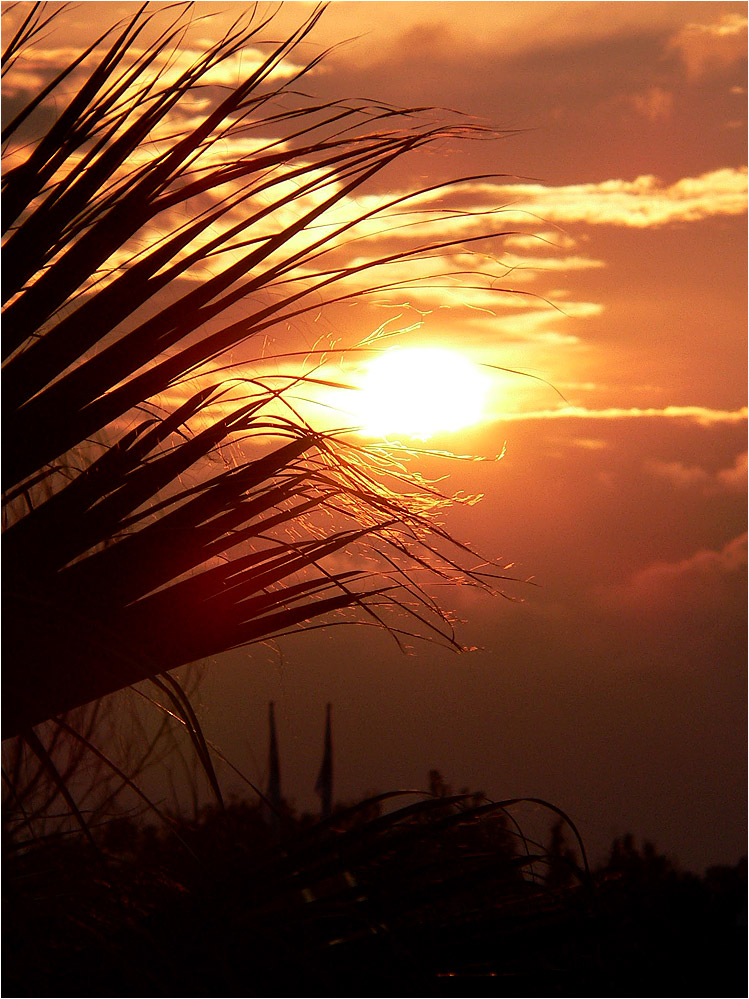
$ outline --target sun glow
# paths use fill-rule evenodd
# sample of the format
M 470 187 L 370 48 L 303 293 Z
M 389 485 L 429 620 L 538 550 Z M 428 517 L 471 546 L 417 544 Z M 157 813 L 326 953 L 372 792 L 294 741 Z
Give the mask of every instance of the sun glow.
M 355 408 L 355 416 L 364 432 L 377 436 L 399 435 L 424 440 L 443 432 L 454 432 L 478 422 L 482 419 L 489 380 L 474 363 L 458 352 L 437 348 L 394 348 L 371 362 L 359 390 Z

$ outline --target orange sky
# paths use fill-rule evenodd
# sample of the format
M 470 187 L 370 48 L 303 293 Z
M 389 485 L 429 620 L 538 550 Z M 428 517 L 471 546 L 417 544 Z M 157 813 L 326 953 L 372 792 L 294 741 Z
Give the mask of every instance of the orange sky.
M 320 335 L 353 343 L 387 320 L 396 325 L 422 324 L 407 342 L 450 343 L 483 362 L 526 370 L 554 384 L 571 406 L 540 381 L 497 378 L 493 421 L 445 442 L 459 451 L 493 456 L 508 447 L 501 462 L 428 466 L 436 474 L 450 473 L 449 488 L 486 494 L 480 506 L 454 511 L 449 525 L 458 535 L 541 585 L 511 589 L 522 605 L 456 592 L 441 595 L 466 621 L 461 637 L 484 648 L 462 659 L 424 646 L 405 659 L 384 636 L 341 629 L 291 639 L 277 652 L 234 654 L 206 680 L 203 696 L 207 728 L 252 780 L 264 780 L 266 701 L 275 699 L 285 792 L 303 807 L 313 807 L 326 701 L 333 702 L 337 796 L 347 800 L 374 789 L 425 785 L 429 768 L 438 767 L 448 782 L 498 796 L 533 795 L 553 800 L 575 817 L 595 856 L 615 835 L 631 829 L 693 868 L 736 860 L 745 849 L 746 663 L 746 3 L 332 3 L 301 57 L 346 38 L 304 82 L 305 89 L 323 99 L 362 95 L 403 105 L 451 108 L 510 135 L 491 140 L 444 143 L 400 162 L 363 191 L 358 202 L 456 176 L 495 174 L 448 197 L 422 199 L 422 207 L 494 211 L 492 227 L 517 231 L 505 241 L 488 240 L 428 266 L 466 272 L 478 263 L 508 286 L 533 294 L 525 299 L 498 294 L 491 280 L 472 290 L 460 276 L 441 289 L 428 280 L 363 306 L 332 309 L 296 332 L 307 347 Z M 113 5 L 86 3 L 71 11 L 64 41 L 50 38 L 9 86 L 10 100 L 78 45 Z M 355 253 L 385 253 L 402 235 L 385 234 L 355 247 Z M 447 236 L 478 233 L 474 215 L 445 220 Z M 313 4 L 286 3 L 278 30 L 307 16 Z M 194 38 L 216 31 L 222 16 L 201 23 Z M 198 3 L 197 13 L 247 6 Z

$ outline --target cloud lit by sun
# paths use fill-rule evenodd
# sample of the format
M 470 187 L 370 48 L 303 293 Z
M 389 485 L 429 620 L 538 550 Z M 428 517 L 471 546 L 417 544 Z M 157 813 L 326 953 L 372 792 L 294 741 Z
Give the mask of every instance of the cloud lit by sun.
M 355 420 L 365 433 L 384 437 L 396 435 L 425 440 L 441 433 L 451 433 L 480 422 L 483 417 L 489 382 L 482 370 L 465 356 L 455 351 L 425 347 L 421 348 L 394 348 L 370 362 L 352 407 Z

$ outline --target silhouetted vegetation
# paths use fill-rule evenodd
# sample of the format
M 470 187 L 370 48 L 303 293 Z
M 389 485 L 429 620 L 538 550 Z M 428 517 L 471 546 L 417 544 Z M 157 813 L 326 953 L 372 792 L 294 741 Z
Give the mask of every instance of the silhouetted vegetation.
M 412 199 L 436 193 L 433 186 L 359 209 L 348 197 L 403 155 L 435 140 L 482 136 L 471 124 L 436 122 L 422 110 L 347 100 L 320 105 L 295 88 L 319 59 L 298 65 L 290 59 L 323 13 L 319 6 L 290 38 L 268 45 L 260 9 L 250 5 L 218 41 L 180 62 L 188 6 L 144 7 L 110 29 L 15 112 L 4 125 L 3 222 L 4 570 L 12 584 L 4 599 L 4 734 L 16 736 L 4 773 L 9 805 L 4 815 L 4 992 L 15 996 L 328 994 L 453 991 L 452 980 L 502 978 L 511 994 L 671 994 L 689 984 L 719 995 L 742 967 L 745 868 L 715 870 L 702 879 L 676 872 L 650 848 L 618 843 L 606 868 L 591 875 L 568 821 L 554 806 L 547 847 L 528 840 L 512 819 L 513 801 L 496 803 L 469 792 L 453 794 L 435 771 L 427 794 L 394 792 L 336 811 L 325 821 L 240 801 L 223 806 L 209 748 L 183 685 L 168 671 L 226 650 L 350 614 L 399 634 L 426 633 L 458 648 L 451 622 L 420 582 L 424 573 L 489 589 L 502 573 L 447 536 L 435 518 L 446 499 L 392 455 L 311 426 L 296 408 L 295 390 L 328 384 L 317 371 L 326 350 L 313 350 L 308 368 L 288 371 L 289 343 L 267 355 L 265 333 L 282 334 L 319 308 L 409 284 L 386 268 L 458 246 L 440 235 L 440 212 L 414 212 L 411 220 L 436 223 L 418 245 L 353 261 L 336 253 L 377 226 L 395 226 Z M 158 827 L 110 811 L 162 745 L 152 731 L 141 756 L 119 769 L 94 742 L 101 724 L 96 698 L 143 682 L 168 717 L 184 727 L 218 801 L 192 821 L 173 816 Z M 257 61 L 202 114 L 190 103 L 208 75 L 246 48 L 256 49 Z M 7 73 L 66 8 L 26 4 L 22 23 L 5 48 Z M 478 271 L 470 278 L 504 294 L 498 274 Z M 489 212 L 475 241 L 502 237 Z M 55 822 L 58 811 L 78 819 L 78 828 Z M 255 369 L 236 369 L 237 349 Z M 123 739 L 124 716 L 109 717 Z M 242 156 L 222 152 L 239 139 Z
M 353 619 L 389 628 L 394 636 L 415 631 L 459 648 L 450 619 L 423 588 L 427 576 L 491 589 L 493 568 L 447 536 L 433 516 L 448 500 L 385 448 L 350 439 L 350 427 L 323 428 L 303 415 L 308 393 L 348 388 L 319 370 L 333 348 L 332 337 L 299 335 L 306 316 L 411 282 L 409 270 L 393 275 L 392 265 L 502 235 L 488 211 L 481 233 L 463 240 L 444 238 L 440 213 L 418 207 L 420 200 L 473 178 L 380 198 L 362 209 L 353 194 L 398 159 L 437 140 L 481 137 L 485 131 L 461 120 L 435 122 L 435 113 L 356 100 L 319 103 L 296 89 L 322 56 L 297 64 L 298 51 L 324 12 L 320 3 L 287 39 L 271 41 L 273 14 L 247 4 L 215 43 L 189 42 L 192 4 L 143 5 L 112 26 L 36 93 L 20 88 L 3 131 L 3 555 L 10 586 L 4 597 L 4 736 L 21 735 L 41 759 L 47 752 L 32 727 L 111 692 L 145 681 L 196 736 L 195 747 L 211 773 L 196 717 L 170 669 L 321 622 Z M 27 15 L 5 46 L 3 71 L 8 81 L 31 49 L 64 21 L 67 7 L 41 4 L 10 5 L 5 13 Z M 406 217 L 427 232 L 383 255 L 374 245 L 379 234 L 406 226 Z M 377 335 L 360 331 L 334 347 L 339 362 L 349 348 L 372 355 Z
M 474 991 L 520 995 L 741 995 L 745 978 L 746 864 L 710 870 L 704 878 L 678 871 L 647 842 L 639 849 L 630 835 L 614 843 L 608 863 L 589 876 L 580 865 L 574 836 L 568 844 L 569 827 L 553 813 L 547 848 L 526 840 L 512 818 L 513 803 L 490 803 L 482 795 L 405 792 L 378 796 L 352 807 L 339 806 L 326 822 L 286 809 L 280 836 L 265 806 L 239 801 L 204 809 L 197 821 L 173 820 L 157 828 L 123 817 L 98 830 L 96 851 L 79 835 L 15 844 L 6 839 L 4 991 L 8 995 L 273 994 L 465 994 Z

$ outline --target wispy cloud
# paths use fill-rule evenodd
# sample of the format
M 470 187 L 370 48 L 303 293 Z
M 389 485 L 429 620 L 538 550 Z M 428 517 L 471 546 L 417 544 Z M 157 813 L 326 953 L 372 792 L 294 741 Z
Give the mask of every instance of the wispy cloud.
M 651 419 L 685 420 L 707 426 L 719 423 L 741 423 L 747 420 L 748 411 L 746 407 L 734 410 L 723 410 L 697 406 L 670 406 L 662 408 L 615 408 L 591 409 L 584 407 L 564 406 L 557 409 L 538 410 L 526 412 L 504 413 L 497 417 L 502 420 L 520 421 L 527 420 L 608 420 Z
M 553 271 L 567 273 L 574 271 L 597 269 L 603 268 L 607 266 L 604 261 L 579 255 L 558 257 L 521 257 L 510 254 L 502 254 L 501 261 L 510 271 L 514 281 L 523 282 L 535 280 L 539 272 L 549 272 Z
M 632 112 L 652 123 L 669 119 L 674 111 L 674 95 L 672 91 L 658 85 L 650 85 L 632 92 L 618 94 L 602 101 L 599 105 L 599 109 L 605 113 L 619 115 L 623 112 L 631 116 Z
M 736 13 L 723 13 L 718 20 L 705 23 L 689 23 L 682 27 L 669 43 L 669 49 L 678 53 L 690 77 L 700 77 L 713 70 L 737 61 L 746 55 L 747 16 Z
M 13 97 L 22 92 L 39 89 L 63 68 L 71 64 L 80 54 L 80 49 L 70 46 L 49 46 L 38 45 L 26 51 L 23 66 L 15 67 L 3 82 L 5 97 Z M 267 59 L 268 53 L 249 46 L 208 68 L 201 80 L 202 86 L 232 87 L 259 69 Z M 185 46 L 159 53 L 153 62 L 159 74 L 159 84 L 164 87 L 174 82 L 189 68 L 199 63 L 204 56 L 204 50 L 197 47 Z M 302 69 L 302 64 L 288 58 L 281 58 L 274 66 L 273 79 L 279 82 L 294 76 Z M 75 92 L 90 71 L 90 63 L 85 63 L 73 72 L 62 88 L 62 92 Z M 129 52 L 130 63 L 146 53 L 134 45 Z M 46 100 L 49 106 L 54 106 L 55 100 L 59 100 L 60 90 Z M 92 58 L 101 58 L 102 52 L 97 50 Z
M 513 234 L 504 238 L 503 244 L 507 249 L 516 250 L 527 250 L 536 251 L 544 249 L 545 242 L 556 249 L 570 249 L 578 246 L 578 241 L 568 234 L 557 231 L 549 230 L 526 234 Z
M 745 491 L 747 483 L 747 452 L 738 455 L 731 466 L 714 471 L 695 464 L 690 464 L 678 461 L 651 461 L 646 463 L 646 469 L 658 478 L 665 479 L 678 489 L 688 489 L 697 488 L 706 493 L 712 494 L 723 491 Z
M 512 185 L 482 184 L 473 185 L 471 192 L 475 206 L 503 203 L 509 211 L 535 214 L 547 221 L 564 224 L 579 222 L 590 224 L 640 228 L 657 227 L 675 223 L 697 222 L 716 216 L 738 216 L 747 211 L 747 168 L 726 167 L 694 177 L 687 177 L 667 186 L 654 175 L 643 175 L 631 180 L 613 179 L 600 182 L 553 187 L 540 184 L 516 184 Z
M 659 86 L 652 86 L 643 92 L 632 95 L 631 100 L 632 105 L 635 110 L 650 121 L 654 122 L 660 120 L 667 119 L 672 113 L 674 101 L 673 94 Z
M 652 563 L 636 573 L 624 584 L 600 590 L 599 596 L 603 604 L 616 611 L 627 610 L 646 614 L 663 622 L 663 615 L 675 616 L 682 624 L 688 619 L 683 616 L 688 609 L 699 616 L 710 615 L 714 608 L 724 608 L 727 601 L 739 594 L 745 600 L 735 585 L 746 575 L 747 555 L 747 535 L 745 533 L 730 540 L 720 549 L 703 548 L 684 558 L 673 562 L 664 561 Z

